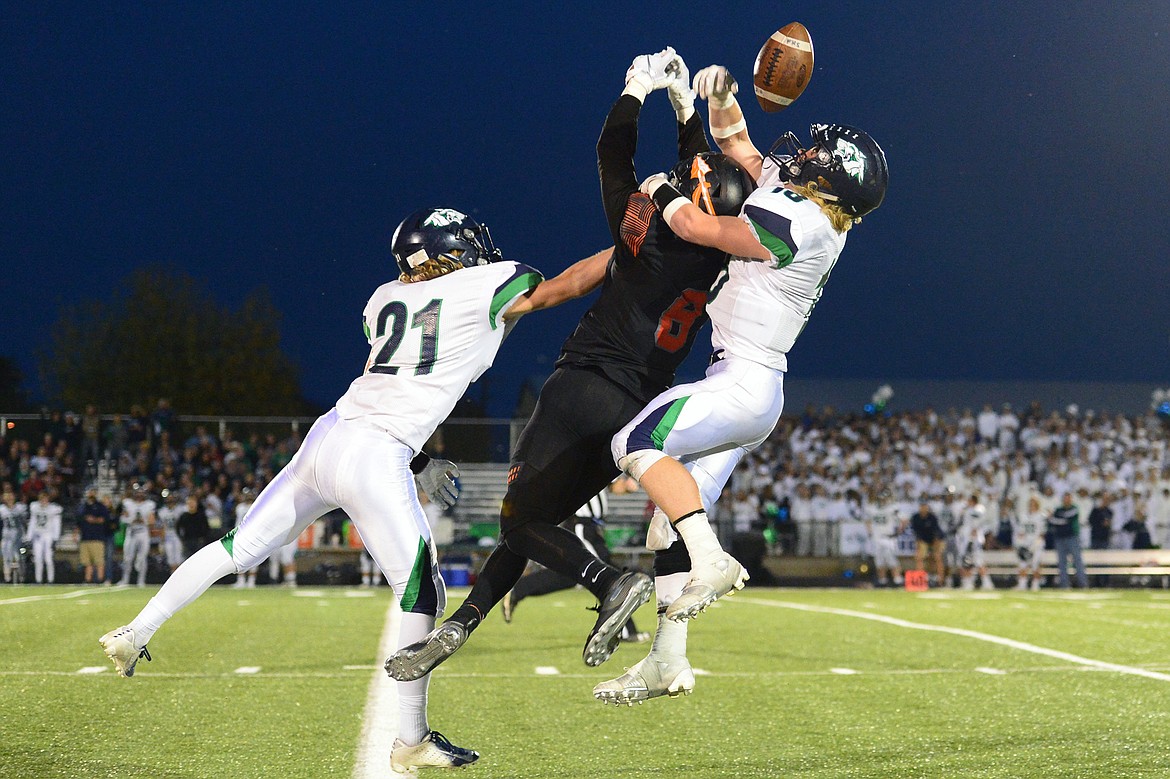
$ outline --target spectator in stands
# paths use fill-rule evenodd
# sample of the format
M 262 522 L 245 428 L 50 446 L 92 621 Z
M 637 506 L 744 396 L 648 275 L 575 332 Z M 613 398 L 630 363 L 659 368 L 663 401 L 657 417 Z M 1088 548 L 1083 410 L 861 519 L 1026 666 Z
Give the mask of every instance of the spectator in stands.
M 1079 537 L 1079 514 L 1071 493 L 1066 492 L 1062 495 L 1061 503 L 1052 513 L 1048 520 L 1048 526 L 1052 532 L 1057 555 L 1058 585 L 1063 589 L 1069 589 L 1068 563 L 1071 563 L 1075 569 L 1077 585 L 1082 588 L 1087 588 L 1088 584 Z
M 126 423 L 121 414 L 114 414 L 112 420 L 106 428 L 104 436 L 105 456 L 108 461 L 116 463 L 127 450 L 129 445 L 129 431 Z
M 1108 493 L 1098 491 L 1094 496 L 1094 505 L 1088 516 L 1088 523 L 1090 527 L 1090 549 L 1109 549 L 1112 530 L 1113 512 L 1110 505 L 1111 501 Z
M 109 529 L 110 513 L 107 507 L 99 501 L 96 489 L 91 487 L 87 490 L 85 500 L 81 510 L 81 520 L 79 524 L 79 543 L 80 563 L 83 567 L 83 579 L 85 583 L 99 584 L 105 580 L 106 570 L 106 559 L 105 554 L 107 538 L 110 534 Z
M 211 541 L 211 534 L 207 515 L 197 495 L 192 494 L 187 497 L 185 511 L 181 513 L 175 524 L 175 530 L 183 544 L 184 557 L 189 557 L 205 545 Z
M 929 502 L 923 498 L 919 504 L 917 512 L 911 517 L 910 524 L 916 540 L 915 565 L 918 570 L 924 570 L 928 555 L 933 569 L 931 582 L 940 586 L 944 580 L 943 555 L 945 539 L 938 517 L 931 509 Z

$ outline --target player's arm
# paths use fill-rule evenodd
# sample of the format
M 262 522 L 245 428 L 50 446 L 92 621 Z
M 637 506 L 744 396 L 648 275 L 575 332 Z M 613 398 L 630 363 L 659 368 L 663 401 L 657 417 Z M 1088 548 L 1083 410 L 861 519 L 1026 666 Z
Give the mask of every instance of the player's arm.
M 653 200 L 670 229 L 683 240 L 700 245 L 714 248 L 745 259 L 774 260 L 773 254 L 761 244 L 746 223 L 737 217 L 725 216 L 715 216 L 705 213 L 675 189 L 662 174 L 657 174 L 643 183 L 642 188 Z
M 697 96 L 708 101 L 710 129 L 721 152 L 732 158 L 756 180 L 761 177 L 764 156 L 753 144 L 747 131 L 743 113 L 735 97 L 739 87 L 725 66 L 713 65 L 699 71 L 695 76 L 693 89 Z
M 604 279 L 614 249 L 611 247 L 578 261 L 553 278 L 541 282 L 527 293 L 519 297 L 515 301 L 502 315 L 505 321 L 512 321 L 528 313 L 552 307 L 587 294 L 596 289 Z

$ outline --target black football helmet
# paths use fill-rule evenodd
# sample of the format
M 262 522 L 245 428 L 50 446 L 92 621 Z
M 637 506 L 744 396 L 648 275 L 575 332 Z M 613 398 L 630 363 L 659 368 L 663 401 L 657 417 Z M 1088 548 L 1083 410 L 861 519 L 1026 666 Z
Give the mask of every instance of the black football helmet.
M 735 216 L 739 214 L 743 203 L 756 186 L 751 176 L 731 158 L 723 154 L 708 152 L 702 152 L 689 159 L 679 161 L 672 170 L 669 176 L 670 183 L 704 212 L 712 215 Z
M 408 273 L 427 260 L 443 257 L 466 267 L 485 265 L 502 259 L 502 253 L 495 247 L 487 227 L 478 223 L 469 216 L 450 208 L 430 208 L 418 210 L 407 217 L 396 228 L 391 241 L 392 252 L 402 273 Z
M 793 132 L 789 132 L 780 137 L 767 154 L 778 166 L 781 180 L 795 184 L 813 184 L 820 194 L 852 216 L 860 217 L 876 209 L 883 201 L 888 181 L 887 163 L 883 150 L 869 134 L 852 126 L 833 124 L 812 124 L 810 130 L 813 140 L 812 146 L 804 148 Z

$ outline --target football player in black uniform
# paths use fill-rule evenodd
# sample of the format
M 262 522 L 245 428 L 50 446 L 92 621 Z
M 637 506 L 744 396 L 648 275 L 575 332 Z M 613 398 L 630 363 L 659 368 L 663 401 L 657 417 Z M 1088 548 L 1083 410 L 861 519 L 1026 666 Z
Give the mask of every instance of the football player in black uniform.
M 586 664 L 594 667 L 609 658 L 619 643 L 621 628 L 632 613 L 652 596 L 651 579 L 640 573 L 625 573 L 601 561 L 560 523 L 619 474 L 609 450 L 612 436 L 673 382 L 674 375 L 706 319 L 705 307 L 711 288 L 727 262 L 724 252 L 683 241 L 670 230 L 651 198 L 640 192 L 634 166 L 639 112 L 648 92 L 668 87 L 678 118 L 678 163 L 671 177 L 683 193 L 710 214 L 735 215 L 755 185 L 750 176 L 727 156 L 710 153 L 683 60 L 670 48 L 657 54 L 638 56 L 627 72 L 625 90 L 609 112 L 597 146 L 602 197 L 615 248 L 602 291 L 567 341 L 513 454 L 502 511 L 500 543 L 486 561 L 469 596 L 451 617 L 422 641 L 399 650 L 385 664 L 391 676 L 402 681 L 421 677 L 456 651 L 493 606 L 515 586 L 529 558 L 572 579 L 599 597 L 598 617 L 582 654 Z M 656 559 L 655 573 L 689 571 L 691 563 L 681 542 Z

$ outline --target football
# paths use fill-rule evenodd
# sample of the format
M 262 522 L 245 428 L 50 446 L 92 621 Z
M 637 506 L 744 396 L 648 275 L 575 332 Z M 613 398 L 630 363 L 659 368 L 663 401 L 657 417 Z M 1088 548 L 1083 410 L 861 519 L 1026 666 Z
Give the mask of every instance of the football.
M 783 27 L 768 38 L 757 55 L 753 72 L 754 89 L 758 101 L 765 112 L 778 112 L 789 106 L 805 90 L 812 75 L 814 59 L 813 48 L 808 30 L 800 22 L 792 22 Z

